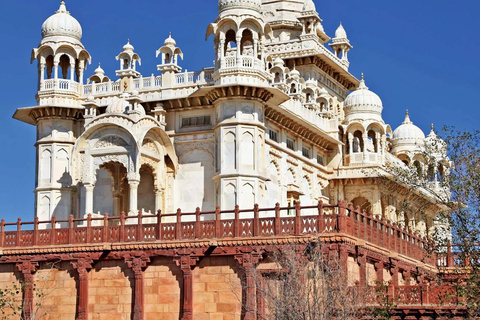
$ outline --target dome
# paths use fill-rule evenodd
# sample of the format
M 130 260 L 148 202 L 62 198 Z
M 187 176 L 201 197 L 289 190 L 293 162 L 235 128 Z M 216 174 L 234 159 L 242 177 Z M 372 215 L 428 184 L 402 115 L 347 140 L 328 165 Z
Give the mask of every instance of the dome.
M 304 6 L 303 11 L 316 11 L 316 7 L 313 1 L 314 0 L 305 0 L 305 2 Z
M 51 16 L 43 23 L 42 28 L 42 38 L 54 36 L 65 36 L 74 38 L 80 41 L 82 37 L 82 29 L 80 23 L 73 17 L 70 14 L 66 9 L 65 1 L 62 1 L 59 10 L 55 12 L 55 14 Z
M 290 73 L 290 76 L 295 79 L 301 78 L 300 77 L 300 72 L 294 68 Z
M 360 119 L 361 120 L 372 119 L 383 123 L 382 115 L 383 105 L 381 100 L 378 95 L 368 89 L 366 85 L 362 73 L 362 78 L 359 85 L 358 89 L 349 94 L 345 100 L 344 104 L 346 120 Z
M 127 45 L 126 43 L 123 47 L 123 51 L 126 52 L 133 52 L 134 50 L 134 48 L 130 43 L 128 38 Z
M 125 100 L 131 96 L 127 93 L 123 93 L 120 98 L 117 98 L 107 107 L 105 112 L 108 114 L 126 114 L 130 111 L 132 111 L 132 105 L 129 101 Z M 141 104 L 137 104 L 137 111 L 139 111 L 141 115 L 145 115 L 145 111 L 143 107 Z
M 425 143 L 428 151 L 435 154 L 445 155 L 447 151 L 447 146 L 446 142 L 442 139 L 435 133 L 433 123 L 431 126 L 431 131 L 430 133 L 425 140 Z
M 336 31 L 335 32 L 335 39 L 348 39 L 347 34 L 341 22 L 340 24 Z
M 170 33 L 168 38 L 165 40 L 164 45 L 167 46 L 171 46 L 175 47 L 176 45 L 176 41 L 171 37 L 171 33 Z
M 103 76 L 105 75 L 105 71 L 101 68 L 101 64 L 99 62 L 99 65 L 97 69 L 95 69 L 94 73 L 95 75 L 101 77 L 99 76 Z
M 284 66 L 284 62 L 283 59 L 282 59 L 278 57 L 274 60 L 274 66 L 278 67 L 282 67 Z
M 425 139 L 425 135 L 420 128 L 413 124 L 409 117 L 408 111 L 407 110 L 405 120 L 393 133 L 392 141 L 394 149 L 400 146 L 410 146 L 419 147 L 424 145 Z
M 220 12 L 231 9 L 249 9 L 254 10 L 260 12 L 261 10 L 261 0 L 219 0 L 218 3 L 218 8 Z

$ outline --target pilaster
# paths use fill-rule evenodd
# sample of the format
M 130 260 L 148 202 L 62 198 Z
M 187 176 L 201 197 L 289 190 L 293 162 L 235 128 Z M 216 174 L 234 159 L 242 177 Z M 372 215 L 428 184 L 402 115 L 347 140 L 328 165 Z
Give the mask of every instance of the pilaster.
M 22 274 L 23 278 L 23 304 L 22 319 L 29 319 L 33 316 L 34 298 L 34 274 L 39 266 L 37 262 L 27 261 L 21 262 L 16 265 L 18 269 Z
M 192 272 L 198 261 L 198 257 L 191 255 L 187 253 L 182 252 L 177 254 L 174 258 L 177 265 L 181 269 L 183 276 L 183 285 L 182 289 L 183 295 L 181 318 L 181 320 L 193 320 L 193 276 Z
M 89 280 L 89 272 L 92 268 L 93 260 L 84 258 L 82 258 L 75 261 L 70 262 L 73 268 L 77 270 L 79 283 L 78 284 L 77 295 L 78 293 L 78 304 L 77 311 L 76 320 L 87 320 L 88 316 Z

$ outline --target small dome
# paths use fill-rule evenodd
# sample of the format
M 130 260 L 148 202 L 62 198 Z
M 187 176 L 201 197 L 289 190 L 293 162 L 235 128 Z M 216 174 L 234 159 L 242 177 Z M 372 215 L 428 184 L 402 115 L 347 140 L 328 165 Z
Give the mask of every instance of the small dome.
M 305 5 L 304 3 L 303 11 L 316 11 L 316 7 L 313 1 L 314 0 L 305 0 Z
M 291 77 L 296 79 L 300 78 L 300 72 L 294 68 L 290 73 L 290 75 Z
M 250 9 L 259 12 L 261 11 L 261 0 L 219 0 L 218 2 L 218 6 L 219 12 L 225 11 L 231 9 Z
M 310 88 L 314 88 L 317 87 L 317 81 L 313 79 L 310 79 L 305 82 L 306 87 Z
M 425 142 L 427 149 L 428 152 L 439 155 L 446 155 L 447 151 L 447 146 L 446 142 L 442 139 L 435 133 L 433 123 L 432 123 L 431 127 L 431 131 L 429 135 L 426 137 Z
M 167 46 L 171 46 L 175 47 L 176 45 L 176 41 L 171 37 L 171 33 L 170 33 L 168 38 L 165 40 L 164 45 Z
M 105 71 L 101 68 L 101 64 L 99 63 L 97 70 L 96 68 L 94 72 L 95 75 L 101 77 L 99 76 L 103 76 L 105 75 Z
M 392 142 L 394 148 L 398 148 L 400 146 L 408 146 L 417 148 L 423 146 L 425 141 L 425 135 L 421 129 L 415 125 L 413 123 L 410 119 L 407 110 L 405 120 L 393 133 Z
M 82 29 L 80 23 L 73 17 L 69 13 L 66 8 L 65 2 L 63 0 L 60 5 L 59 10 L 55 12 L 55 14 L 51 16 L 43 23 L 42 28 L 42 38 L 54 36 L 65 36 L 74 38 L 80 41 L 82 37 Z
M 283 59 L 282 59 L 278 57 L 278 58 L 275 59 L 273 65 L 274 63 L 274 66 L 278 67 L 282 67 L 284 66 L 284 62 Z
M 382 115 L 383 105 L 381 100 L 379 96 L 373 92 L 369 90 L 365 83 L 364 78 L 362 73 L 362 78 L 359 85 L 358 89 L 349 94 L 345 100 L 344 104 L 346 120 L 360 119 L 361 120 L 372 119 L 383 123 Z
M 134 48 L 130 43 L 128 38 L 127 45 L 126 43 L 123 47 L 123 51 L 126 52 L 133 52 L 134 50 Z
M 335 39 L 348 39 L 347 34 L 341 22 L 340 24 L 336 31 L 335 32 Z
M 125 100 L 131 96 L 127 93 L 123 93 L 120 98 L 116 98 L 109 106 L 108 105 L 105 112 L 108 114 L 126 114 L 133 109 L 132 105 L 129 101 Z M 145 111 L 142 105 L 140 104 L 137 105 L 137 110 L 139 111 L 141 115 L 145 115 Z

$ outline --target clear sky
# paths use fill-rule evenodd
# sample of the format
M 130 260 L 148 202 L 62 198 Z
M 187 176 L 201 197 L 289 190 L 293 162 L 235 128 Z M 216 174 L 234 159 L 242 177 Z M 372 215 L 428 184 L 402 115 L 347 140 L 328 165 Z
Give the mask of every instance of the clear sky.
M 395 129 L 404 119 L 405 109 L 409 110 L 412 121 L 428 134 L 431 122 L 437 129 L 447 124 L 466 131 L 479 127 L 480 106 L 476 99 L 480 86 L 480 47 L 478 21 L 480 1 L 476 0 L 363 0 L 314 0 L 327 34 L 332 37 L 341 20 L 354 47 L 349 54 L 350 72 L 358 78 L 364 72 L 367 86 L 382 98 L 384 106 L 383 119 Z M 155 52 L 161 46 L 170 31 L 184 53 L 185 60 L 180 63 L 183 68 L 192 71 L 213 65 L 214 54 L 212 38 L 205 42 L 205 32 L 208 24 L 215 20 L 217 13 L 217 0 L 115 0 L 66 0 L 67 8 L 83 27 L 83 43 L 93 58 L 85 77 L 91 76 L 100 61 L 107 75 L 113 78 L 118 64 L 115 58 L 129 38 L 142 59 L 142 65 L 138 70 L 144 75 L 157 74 Z M 0 12 L 0 51 L 3 57 L 0 67 L 0 111 L 0 151 L 0 217 L 13 222 L 18 217 L 29 221 L 33 220 L 35 169 L 35 128 L 11 118 L 17 107 L 34 106 L 37 81 L 37 66 L 29 64 L 31 51 L 41 40 L 41 24 L 58 9 L 60 0 L 2 0 Z

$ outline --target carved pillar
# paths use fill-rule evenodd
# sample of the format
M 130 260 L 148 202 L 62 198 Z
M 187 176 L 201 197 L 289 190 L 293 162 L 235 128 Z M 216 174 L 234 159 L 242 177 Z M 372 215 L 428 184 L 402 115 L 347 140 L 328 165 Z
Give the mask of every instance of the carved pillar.
M 359 266 L 359 273 L 360 284 L 362 287 L 366 286 L 367 282 L 366 265 L 367 261 L 366 260 L 366 255 L 364 252 L 360 251 L 359 250 L 357 258 L 357 262 Z
M 398 278 L 399 269 L 395 261 L 392 261 L 391 264 L 390 271 L 392 278 L 392 284 L 396 287 L 397 287 L 399 283 Z
M 70 72 L 71 72 L 70 76 L 70 80 L 73 81 L 75 80 L 75 64 L 70 64 Z
M 150 261 L 149 257 L 143 256 L 138 257 L 134 257 L 124 259 L 128 267 L 132 269 L 134 276 L 134 283 L 135 281 L 133 296 L 134 294 L 133 316 L 133 320 L 144 320 L 144 271 L 147 265 Z
M 339 252 L 339 257 L 340 267 L 344 275 L 348 275 L 348 251 L 345 245 L 340 245 Z
M 89 259 L 78 259 L 80 260 L 70 262 L 73 268 L 77 270 L 79 283 L 78 284 L 78 305 L 77 309 L 76 320 L 88 320 L 88 304 L 89 278 L 88 274 L 90 269 L 92 268 L 93 260 Z
M 129 209 L 130 213 L 137 214 L 138 214 L 138 193 L 139 179 L 129 179 L 128 181 L 130 193 L 130 197 L 129 198 L 130 202 Z
M 255 320 L 257 313 L 257 291 L 255 277 L 256 279 L 256 266 L 262 257 L 261 254 L 255 252 L 253 253 L 246 253 L 234 256 L 239 264 L 243 267 L 244 277 L 244 287 L 245 303 L 244 307 L 245 309 L 245 313 L 244 320 Z
M 163 193 L 161 189 L 155 189 L 155 209 L 156 211 L 164 209 L 162 207 L 162 203 Z
M 23 304 L 22 319 L 31 319 L 33 311 L 34 301 L 34 274 L 38 266 L 37 262 L 26 261 L 24 262 L 16 264 L 18 269 L 22 274 L 23 278 Z
M 193 276 L 192 272 L 198 260 L 198 257 L 194 257 L 186 254 L 185 255 L 181 254 L 183 255 L 178 255 L 174 258 L 177 265 L 182 270 L 183 276 L 183 289 L 182 287 L 183 294 L 182 311 L 181 320 L 193 320 Z
M 92 184 L 85 184 L 85 191 L 86 189 L 85 198 L 85 214 L 92 214 L 93 212 L 93 199 L 94 185 Z
M 383 273 L 384 265 L 383 261 L 381 261 L 374 264 L 377 277 L 377 280 L 379 284 L 383 284 L 384 279 L 383 278 Z

